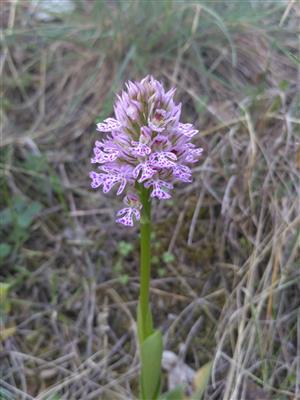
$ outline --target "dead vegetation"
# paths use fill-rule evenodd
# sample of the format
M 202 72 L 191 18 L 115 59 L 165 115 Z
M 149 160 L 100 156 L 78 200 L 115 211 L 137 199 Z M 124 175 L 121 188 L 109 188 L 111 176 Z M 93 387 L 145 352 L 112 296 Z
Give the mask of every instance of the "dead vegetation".
M 204 398 L 228 400 L 300 399 L 300 256 L 299 252 L 300 202 L 299 5 L 292 1 L 253 5 L 249 2 L 234 3 L 178 2 L 78 2 L 72 16 L 46 23 L 36 21 L 30 16 L 29 3 L 10 1 L 2 6 L 3 38 L 2 77 L 1 208 L 1 338 L 1 399 L 136 399 L 138 362 L 135 317 L 138 288 L 138 232 L 121 228 L 114 223 L 114 210 L 119 199 L 91 192 L 88 179 L 90 150 L 95 137 L 95 121 L 111 114 L 114 94 L 128 77 L 134 79 L 149 73 L 164 81 L 167 86 L 176 85 L 186 117 L 199 127 L 205 152 L 202 164 L 194 168 L 194 182 L 188 187 L 178 186 L 176 199 L 155 206 L 153 242 L 153 268 L 152 299 L 156 325 L 163 330 L 166 348 L 174 352 L 194 370 L 213 360 L 213 374 Z

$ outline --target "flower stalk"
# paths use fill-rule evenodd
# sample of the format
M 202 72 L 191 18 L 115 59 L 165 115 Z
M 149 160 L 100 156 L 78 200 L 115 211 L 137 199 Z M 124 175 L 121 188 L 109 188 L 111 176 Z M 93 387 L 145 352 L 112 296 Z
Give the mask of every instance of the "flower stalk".
M 141 204 L 142 204 L 140 231 L 140 286 L 139 309 L 138 317 L 140 317 L 139 325 L 140 327 L 140 344 L 153 332 L 151 311 L 149 303 L 150 280 L 151 266 L 151 206 L 150 191 L 143 186 L 141 184 L 139 190 Z

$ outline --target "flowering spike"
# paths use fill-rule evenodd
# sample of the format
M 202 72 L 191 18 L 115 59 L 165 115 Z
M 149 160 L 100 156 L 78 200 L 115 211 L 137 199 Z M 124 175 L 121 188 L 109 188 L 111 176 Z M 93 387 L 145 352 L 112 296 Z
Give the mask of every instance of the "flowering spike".
M 151 76 L 147 76 L 139 82 L 127 82 L 124 91 L 118 96 L 114 106 L 115 118 L 107 118 L 101 123 L 97 124 L 97 131 L 108 133 L 105 138 L 95 142 L 94 153 L 91 164 L 99 164 L 100 173 L 94 171 L 90 172 L 91 186 L 95 189 L 101 187 L 105 194 L 115 187 L 117 196 L 126 191 L 128 192 L 123 201 L 127 205 L 117 213 L 117 222 L 129 226 L 133 226 L 135 220 L 139 220 L 141 206 L 137 192 L 137 184 L 151 189 L 151 198 L 170 199 L 174 181 L 192 182 L 192 172 L 188 165 L 197 162 L 202 155 L 203 149 L 192 144 L 191 140 L 198 132 L 191 123 L 180 123 L 181 105 L 174 102 L 175 87 L 166 92 L 162 84 Z

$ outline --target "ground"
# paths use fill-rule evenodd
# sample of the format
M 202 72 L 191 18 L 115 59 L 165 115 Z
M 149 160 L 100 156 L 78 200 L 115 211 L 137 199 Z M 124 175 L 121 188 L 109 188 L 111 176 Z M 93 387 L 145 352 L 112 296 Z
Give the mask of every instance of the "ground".
M 150 73 L 169 87 L 177 86 L 176 99 L 182 102 L 184 120 L 194 123 L 200 132 L 195 142 L 205 148 L 202 160 L 194 169 L 194 182 L 189 185 L 178 185 L 174 199 L 154 204 L 152 241 L 153 255 L 151 297 L 155 323 L 163 332 L 166 349 L 174 352 L 195 372 L 212 360 L 212 373 L 204 399 L 300 399 L 300 255 L 299 250 L 300 214 L 300 192 L 299 3 L 294 1 L 243 2 L 125 1 L 76 1 L 72 14 L 58 14 L 49 22 L 38 20 L 30 1 L 5 1 L 2 6 L 1 111 L 2 130 L 1 147 L 1 243 L 0 247 L 1 277 L 0 347 L 1 351 L 1 399 L 133 399 L 137 397 L 138 356 L 135 319 L 139 282 L 138 275 L 139 245 L 138 228 L 130 229 L 115 224 L 115 212 L 120 204 L 120 198 L 91 190 L 89 178 L 91 150 L 97 135 L 95 123 L 111 115 L 115 95 L 127 79 L 139 79 Z M 167 372 L 164 387 L 167 391 Z

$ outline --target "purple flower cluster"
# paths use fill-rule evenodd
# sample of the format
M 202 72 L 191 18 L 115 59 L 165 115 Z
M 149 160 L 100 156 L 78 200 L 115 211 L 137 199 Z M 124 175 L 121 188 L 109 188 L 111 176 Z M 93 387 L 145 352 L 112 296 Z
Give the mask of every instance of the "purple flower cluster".
M 181 105 L 174 102 L 174 88 L 166 92 L 161 83 L 151 76 L 147 76 L 140 82 L 128 82 L 125 89 L 117 99 L 114 108 L 116 118 L 108 118 L 102 123 L 97 124 L 97 131 L 108 133 L 106 137 L 100 141 L 95 141 L 94 156 L 90 161 L 94 164 L 99 164 L 98 172 L 90 172 L 91 186 L 96 189 L 101 186 L 104 193 L 109 192 L 113 187 L 117 187 L 117 195 L 127 192 L 124 201 L 127 207 L 118 211 L 116 222 L 129 226 L 133 226 L 134 218 L 139 221 L 141 205 L 135 183 L 141 184 L 146 188 L 151 188 L 151 198 L 170 199 L 174 181 L 192 182 L 192 173 L 189 165 L 198 161 L 203 151 L 191 143 L 191 138 L 199 132 L 190 124 L 184 124 L 179 121 L 181 112 Z

